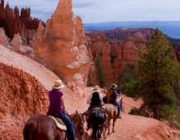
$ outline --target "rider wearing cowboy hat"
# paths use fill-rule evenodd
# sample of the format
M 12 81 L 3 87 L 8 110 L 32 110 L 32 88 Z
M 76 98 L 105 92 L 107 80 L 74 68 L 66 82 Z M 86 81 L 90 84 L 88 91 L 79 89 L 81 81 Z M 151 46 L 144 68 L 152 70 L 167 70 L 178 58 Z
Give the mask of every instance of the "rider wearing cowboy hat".
M 71 120 L 66 113 L 66 110 L 63 97 L 63 92 L 60 90 L 65 87 L 60 79 L 58 79 L 58 81 L 57 79 L 52 87 L 52 89 L 53 90 L 49 91 L 49 99 L 50 105 L 49 103 L 48 113 L 46 114 L 58 117 L 64 122 L 67 128 L 68 138 L 68 140 L 76 140 L 75 135 L 75 131 L 73 122 Z

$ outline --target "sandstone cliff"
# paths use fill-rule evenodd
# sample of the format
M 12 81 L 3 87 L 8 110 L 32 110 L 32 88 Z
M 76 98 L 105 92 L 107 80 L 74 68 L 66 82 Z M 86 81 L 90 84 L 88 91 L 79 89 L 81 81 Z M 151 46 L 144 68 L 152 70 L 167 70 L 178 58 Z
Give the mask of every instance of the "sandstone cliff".
M 39 61 L 49 68 L 61 77 L 68 87 L 75 91 L 80 95 L 84 95 L 84 92 L 87 80 L 88 70 L 89 72 L 90 60 L 89 53 L 86 44 L 86 38 L 83 30 L 83 26 L 80 18 L 73 16 L 71 0 L 60 0 L 58 5 L 55 11 L 51 17 L 48 21 L 46 27 L 44 27 L 40 24 L 37 35 L 36 39 L 33 40 L 34 51 L 38 61 Z

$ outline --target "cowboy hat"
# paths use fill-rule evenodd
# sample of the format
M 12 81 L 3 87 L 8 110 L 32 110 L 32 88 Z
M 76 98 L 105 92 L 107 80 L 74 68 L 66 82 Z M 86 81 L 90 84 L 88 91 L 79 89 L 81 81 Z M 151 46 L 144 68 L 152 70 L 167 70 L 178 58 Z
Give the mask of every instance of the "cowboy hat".
M 55 89 L 61 89 L 65 87 L 65 85 L 63 85 L 62 81 L 59 79 L 57 79 L 54 84 L 52 88 Z
M 117 85 L 116 84 L 112 84 L 110 87 L 110 89 L 116 89 L 117 87 Z
M 91 90 L 94 92 L 99 92 L 100 90 L 98 85 L 94 86 L 95 87 Z

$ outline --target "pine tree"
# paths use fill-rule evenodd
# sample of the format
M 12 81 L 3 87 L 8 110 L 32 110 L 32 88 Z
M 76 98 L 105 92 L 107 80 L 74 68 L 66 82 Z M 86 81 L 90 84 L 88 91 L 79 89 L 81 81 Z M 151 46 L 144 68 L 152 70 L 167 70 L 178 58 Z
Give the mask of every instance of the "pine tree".
M 140 72 L 141 93 L 144 100 L 144 106 L 146 106 L 153 114 L 153 118 L 158 119 L 167 118 L 171 116 L 173 112 L 173 106 L 175 98 L 175 94 L 173 89 L 173 85 L 176 80 L 177 80 L 178 70 L 180 71 L 177 63 L 174 58 L 173 52 L 173 48 L 172 47 L 164 35 L 157 29 L 156 29 L 150 40 L 147 44 L 147 52 L 143 54 L 142 55 L 139 62 Z
M 123 86 L 124 91 L 123 89 L 124 94 L 128 95 L 127 96 L 135 98 L 138 97 L 138 92 L 137 87 L 138 83 L 137 78 L 138 77 L 136 72 L 134 64 L 127 64 L 127 65 L 124 70 L 120 73 L 119 78 L 118 80 L 120 84 L 119 85 Z

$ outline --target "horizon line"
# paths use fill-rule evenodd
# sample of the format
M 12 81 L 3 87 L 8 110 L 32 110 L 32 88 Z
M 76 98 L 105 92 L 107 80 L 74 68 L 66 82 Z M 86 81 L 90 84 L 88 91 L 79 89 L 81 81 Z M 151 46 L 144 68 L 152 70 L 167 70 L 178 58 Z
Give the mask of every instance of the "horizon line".
M 95 22 L 83 22 L 83 24 L 93 24 L 106 23 L 112 23 L 125 22 L 180 22 L 180 20 L 128 20 L 126 21 L 109 21 Z

